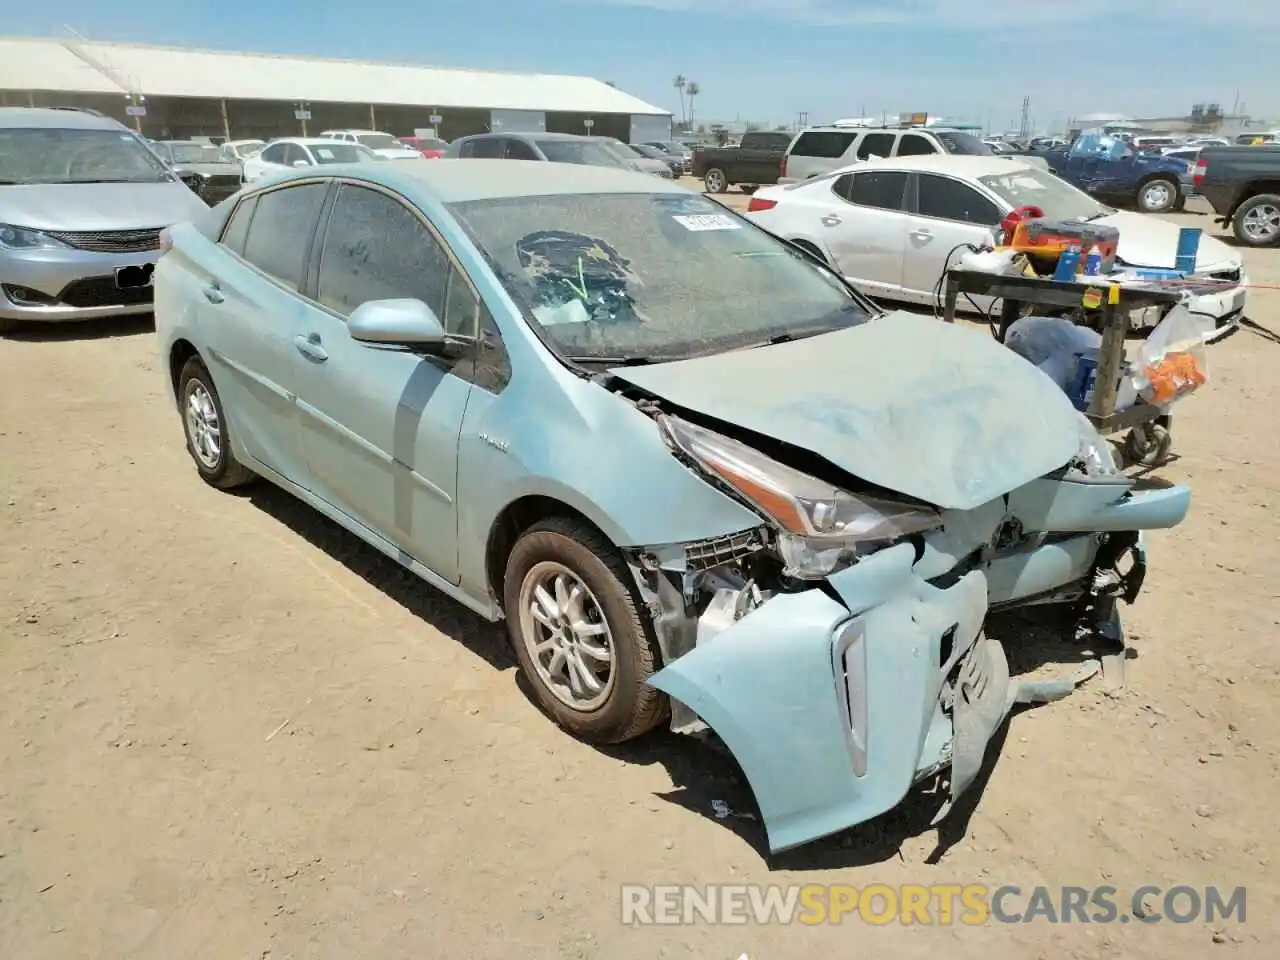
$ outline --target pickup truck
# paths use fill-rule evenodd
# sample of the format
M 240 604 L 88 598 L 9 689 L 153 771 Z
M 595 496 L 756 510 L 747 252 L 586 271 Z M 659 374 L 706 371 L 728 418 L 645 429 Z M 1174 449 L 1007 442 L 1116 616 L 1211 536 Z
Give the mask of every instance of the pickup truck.
M 1175 158 L 1142 153 L 1119 140 L 1111 150 L 1081 149 L 1078 140 L 1065 148 L 1037 151 L 1032 154 L 1044 158 L 1051 172 L 1102 201 L 1122 205 L 1131 205 L 1146 213 L 1161 213 L 1182 210 L 1188 195 L 1194 190 L 1190 166 L 1186 161 Z
M 1209 146 L 1201 151 L 1194 173 L 1198 191 L 1213 207 L 1219 223 L 1230 226 L 1235 237 L 1241 244 L 1252 247 L 1280 246 L 1280 145 L 1255 146 Z
M 731 185 L 738 185 L 743 193 L 752 194 L 758 186 L 776 184 L 780 175 L 782 161 L 794 135 L 787 132 L 762 132 L 745 133 L 740 145 L 735 147 L 705 148 L 695 149 L 692 160 L 692 174 L 703 180 L 707 193 L 725 193 Z

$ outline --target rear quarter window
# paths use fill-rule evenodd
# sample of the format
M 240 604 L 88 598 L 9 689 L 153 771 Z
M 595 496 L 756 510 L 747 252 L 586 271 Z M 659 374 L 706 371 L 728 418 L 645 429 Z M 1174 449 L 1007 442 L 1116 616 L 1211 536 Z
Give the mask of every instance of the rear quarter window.
M 840 159 L 857 137 L 857 133 L 833 131 L 809 131 L 800 135 L 791 151 L 791 155 L 832 159 Z

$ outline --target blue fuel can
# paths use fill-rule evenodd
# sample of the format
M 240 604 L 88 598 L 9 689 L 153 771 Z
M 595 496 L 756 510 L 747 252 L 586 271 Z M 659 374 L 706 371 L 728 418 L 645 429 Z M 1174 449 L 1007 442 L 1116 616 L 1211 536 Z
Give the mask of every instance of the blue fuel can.
M 1201 228 L 1188 227 L 1180 229 L 1179 234 L 1175 260 L 1175 268 L 1184 275 L 1194 273 L 1195 269 L 1199 245 L 1202 233 Z
M 1076 366 L 1068 395 L 1075 408 L 1083 412 L 1088 411 L 1095 390 L 1097 377 L 1098 351 L 1089 351 L 1076 354 Z

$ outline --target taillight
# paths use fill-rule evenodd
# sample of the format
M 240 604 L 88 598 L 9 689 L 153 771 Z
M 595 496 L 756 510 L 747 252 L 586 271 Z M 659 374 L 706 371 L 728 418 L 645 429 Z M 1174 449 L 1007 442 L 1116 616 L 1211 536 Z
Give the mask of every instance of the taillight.
M 159 247 L 162 254 L 172 249 L 172 241 L 169 228 L 163 228 L 159 234 Z
M 755 212 L 767 210 L 774 208 L 777 204 L 776 200 L 754 196 L 752 196 L 748 205 L 747 212 Z
M 1199 160 L 1195 165 L 1193 171 L 1193 182 L 1197 187 L 1201 186 L 1207 174 L 1208 167 L 1207 162 L 1203 160 Z

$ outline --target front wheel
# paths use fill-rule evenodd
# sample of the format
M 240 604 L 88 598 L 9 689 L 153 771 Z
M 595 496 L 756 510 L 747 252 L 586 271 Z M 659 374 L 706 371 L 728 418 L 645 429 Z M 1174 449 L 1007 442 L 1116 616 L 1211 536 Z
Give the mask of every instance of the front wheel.
M 1260 194 L 1245 201 L 1236 211 L 1231 222 L 1234 235 L 1242 244 L 1252 247 L 1264 247 L 1280 244 L 1280 195 Z
M 1162 178 L 1158 178 L 1146 182 L 1139 187 L 1136 199 L 1137 206 L 1145 213 L 1162 213 L 1171 211 L 1178 202 L 1180 192 L 1178 186 L 1174 181 Z
M 666 714 L 667 698 L 646 682 L 661 663 L 651 623 L 636 596 L 629 569 L 613 545 L 587 524 L 562 517 L 539 521 L 519 538 L 507 561 L 504 583 L 504 609 L 515 654 L 540 706 L 563 727 L 584 740 L 608 744 L 631 739 L 653 728 Z
M 726 192 L 729 184 L 725 172 L 718 168 L 712 168 L 707 170 L 704 176 L 704 182 L 705 188 L 707 193 L 722 194 Z
M 255 478 L 253 472 L 236 460 L 231 448 L 230 431 L 222 404 L 212 378 L 200 358 L 192 356 L 184 365 L 179 377 L 178 394 L 188 452 L 202 478 L 211 485 L 220 489 L 228 489 L 246 484 Z

